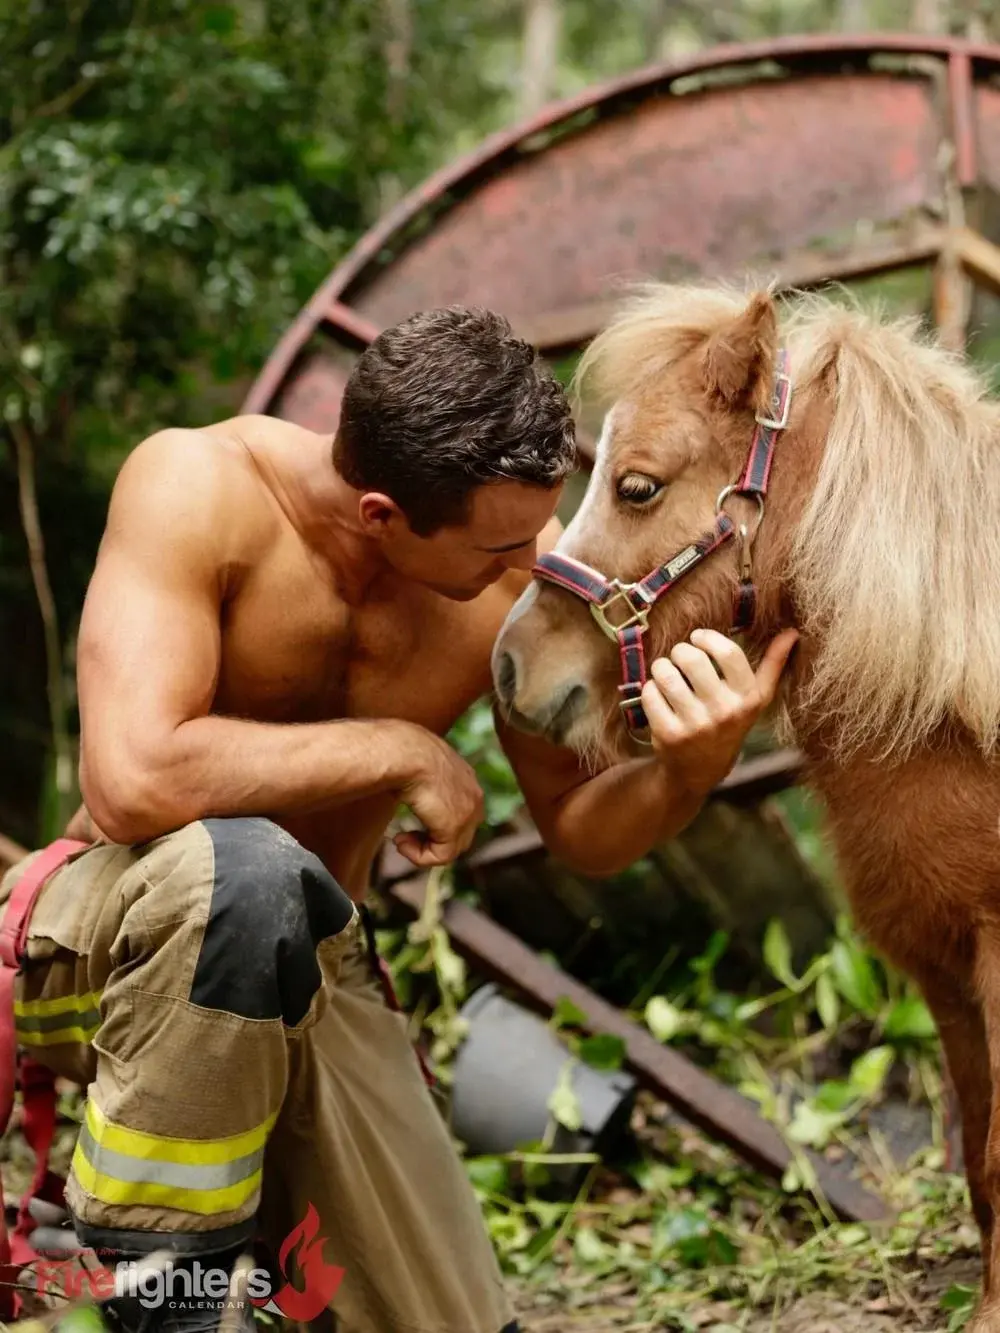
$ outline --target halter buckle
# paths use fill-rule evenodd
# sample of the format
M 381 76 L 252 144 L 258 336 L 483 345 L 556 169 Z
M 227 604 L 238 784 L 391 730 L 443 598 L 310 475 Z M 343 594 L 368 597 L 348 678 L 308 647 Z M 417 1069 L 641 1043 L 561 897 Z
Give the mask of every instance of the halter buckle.
M 775 387 L 772 403 L 778 402 L 780 409 L 780 417 L 760 413 L 754 415 L 758 425 L 775 430 L 782 430 L 786 428 L 789 419 L 792 395 L 791 390 L 792 378 L 790 374 L 781 370 L 777 370 L 774 375 Z
M 645 632 L 648 628 L 649 604 L 637 608 L 630 595 L 633 591 L 637 597 L 642 598 L 642 594 L 635 590 L 635 584 L 624 584 L 615 578 L 608 583 L 615 591 L 601 603 L 591 603 L 589 608 L 593 617 L 600 628 L 611 641 L 617 642 L 619 632 L 637 625 Z M 624 602 L 629 614 L 619 623 L 615 623 L 608 619 L 607 610 L 618 601 Z

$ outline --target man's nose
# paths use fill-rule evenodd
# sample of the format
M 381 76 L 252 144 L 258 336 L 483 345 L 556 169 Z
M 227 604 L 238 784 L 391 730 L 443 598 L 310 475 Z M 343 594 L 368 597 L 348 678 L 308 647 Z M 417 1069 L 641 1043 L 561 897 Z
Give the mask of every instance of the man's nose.
M 525 547 L 518 548 L 504 555 L 503 562 L 508 569 L 530 571 L 534 566 L 537 560 L 537 542 L 533 541 Z

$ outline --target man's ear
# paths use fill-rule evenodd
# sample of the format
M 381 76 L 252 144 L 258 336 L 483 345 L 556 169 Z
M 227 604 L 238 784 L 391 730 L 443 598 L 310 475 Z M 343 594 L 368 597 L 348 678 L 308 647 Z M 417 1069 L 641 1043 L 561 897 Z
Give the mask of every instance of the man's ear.
M 770 403 L 778 340 L 777 319 L 774 301 L 768 292 L 758 292 L 753 294 L 744 310 L 710 335 L 704 351 L 704 370 L 708 390 L 729 408 L 749 406 L 756 412 L 765 412 Z
M 391 525 L 400 521 L 405 522 L 405 517 L 396 502 L 386 495 L 378 492 L 366 492 L 360 498 L 358 504 L 358 514 L 363 530 L 367 536 L 377 538 L 385 535 Z

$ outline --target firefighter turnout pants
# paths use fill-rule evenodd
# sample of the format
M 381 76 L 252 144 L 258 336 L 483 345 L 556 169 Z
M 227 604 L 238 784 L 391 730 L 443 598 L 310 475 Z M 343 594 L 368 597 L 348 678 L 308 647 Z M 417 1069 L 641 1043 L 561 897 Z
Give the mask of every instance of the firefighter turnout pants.
M 332 1306 L 345 1333 L 496 1333 L 516 1328 L 478 1205 L 408 1039 L 405 1017 L 387 1006 L 360 913 L 320 861 L 277 825 L 263 818 L 207 819 L 138 847 L 99 844 L 73 857 L 43 887 L 29 926 L 26 964 L 15 985 L 15 1020 L 19 1044 L 36 1059 L 88 1086 L 85 1114 L 68 1181 L 67 1198 L 80 1241 L 96 1249 L 141 1252 L 167 1247 L 191 1255 L 220 1253 L 259 1235 L 274 1255 L 312 1207 L 318 1215 L 324 1260 L 345 1270 Z M 5 875 L 0 893 L 4 903 L 30 857 Z

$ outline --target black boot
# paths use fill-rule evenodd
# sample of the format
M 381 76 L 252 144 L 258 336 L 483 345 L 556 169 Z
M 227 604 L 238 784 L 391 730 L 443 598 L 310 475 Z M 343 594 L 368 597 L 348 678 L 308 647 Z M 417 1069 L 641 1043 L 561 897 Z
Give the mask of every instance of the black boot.
M 150 1263 L 148 1256 L 120 1253 L 115 1256 L 100 1256 L 104 1265 L 117 1274 L 118 1288 L 116 1295 L 99 1304 L 110 1328 L 117 1333 L 216 1333 L 222 1325 L 233 1333 L 254 1333 L 253 1309 L 244 1286 L 241 1300 L 238 1294 L 229 1295 L 229 1281 L 242 1249 L 220 1253 L 191 1256 L 176 1255 L 164 1264 Z
M 77 1238 L 96 1255 L 102 1266 L 116 1276 L 115 1294 L 97 1303 L 113 1333 L 217 1333 L 223 1323 L 228 1333 L 253 1333 L 255 1324 L 245 1280 L 242 1295 L 230 1295 L 230 1280 L 238 1260 L 251 1249 L 250 1228 L 245 1226 L 220 1234 L 139 1233 L 89 1228 L 76 1223 Z M 202 1249 L 206 1242 L 215 1244 L 211 1250 Z

